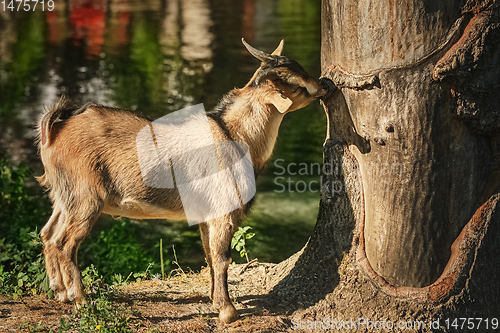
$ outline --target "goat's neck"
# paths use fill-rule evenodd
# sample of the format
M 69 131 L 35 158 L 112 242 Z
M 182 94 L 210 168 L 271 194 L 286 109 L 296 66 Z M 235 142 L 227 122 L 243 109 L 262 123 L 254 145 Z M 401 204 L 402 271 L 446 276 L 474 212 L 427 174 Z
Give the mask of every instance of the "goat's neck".
M 253 165 L 256 172 L 259 172 L 271 155 L 277 138 L 278 132 L 283 116 L 271 105 L 263 103 L 252 93 L 245 93 L 243 92 L 225 112 L 223 119 L 231 136 L 234 141 L 240 141 L 246 143 L 249 148 Z

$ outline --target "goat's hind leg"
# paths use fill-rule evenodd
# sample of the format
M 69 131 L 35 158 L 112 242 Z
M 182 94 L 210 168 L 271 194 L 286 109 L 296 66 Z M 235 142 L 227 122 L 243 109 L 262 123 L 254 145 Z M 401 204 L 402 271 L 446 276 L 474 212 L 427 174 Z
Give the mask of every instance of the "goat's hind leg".
M 60 302 L 67 302 L 69 301 L 64 283 L 62 280 L 58 256 L 58 251 L 56 245 L 55 240 L 64 227 L 63 227 L 65 218 L 62 210 L 59 205 L 55 204 L 53 208 L 53 212 L 49 220 L 42 229 L 40 234 L 44 245 L 44 250 L 46 270 L 49 278 L 50 287 L 57 295 Z
M 81 202 L 78 206 L 68 211 L 64 225 L 64 230 L 58 236 L 56 240 L 58 251 L 58 259 L 63 282 L 67 292 L 68 298 L 71 301 L 75 300 L 77 304 L 85 302 L 85 298 L 81 274 L 77 262 L 77 255 L 78 247 L 88 234 L 100 214 L 102 208 L 102 204 L 96 200 L 86 200 L 85 202 Z
M 219 319 L 226 324 L 238 318 L 238 314 L 229 297 L 227 280 L 228 276 L 227 273 L 228 267 L 231 261 L 230 243 L 235 231 L 231 219 L 226 217 L 221 218 L 208 222 L 209 226 L 209 239 L 211 259 L 213 268 L 213 301 L 214 305 L 219 311 Z

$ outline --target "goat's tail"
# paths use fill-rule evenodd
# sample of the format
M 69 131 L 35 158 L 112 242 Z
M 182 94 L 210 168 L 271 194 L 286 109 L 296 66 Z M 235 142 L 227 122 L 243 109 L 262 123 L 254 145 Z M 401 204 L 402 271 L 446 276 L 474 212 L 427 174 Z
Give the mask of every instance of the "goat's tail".
M 50 144 L 50 133 L 52 126 L 57 120 L 62 118 L 66 119 L 73 115 L 77 107 L 71 100 L 66 97 L 66 95 L 62 95 L 59 101 L 46 109 L 44 113 L 41 116 L 37 124 L 37 142 L 40 149 Z
M 38 120 L 36 128 L 36 138 L 35 143 L 37 144 L 40 151 L 49 146 L 51 139 L 50 134 L 53 124 L 57 121 L 66 119 L 75 114 L 75 110 L 78 110 L 77 106 L 65 95 L 62 95 L 58 102 L 45 109 Z M 39 183 L 49 189 L 52 187 L 46 171 L 45 174 L 39 177 L 35 177 Z

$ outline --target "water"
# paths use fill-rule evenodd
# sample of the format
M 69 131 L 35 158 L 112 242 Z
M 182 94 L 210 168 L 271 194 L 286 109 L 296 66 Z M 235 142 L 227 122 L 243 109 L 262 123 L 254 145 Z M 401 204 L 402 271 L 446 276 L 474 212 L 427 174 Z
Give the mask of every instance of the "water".
M 313 76 L 320 76 L 320 1 L 300 0 L 211 0 L 142 0 L 74 0 L 69 1 L 55 0 L 53 12 L 39 7 L 33 12 L 0 10 L 0 156 L 27 163 L 39 176 L 43 171 L 33 141 L 33 125 L 44 107 L 58 100 L 63 92 L 79 104 L 93 102 L 134 110 L 153 118 L 202 102 L 209 111 L 224 94 L 235 87 L 244 86 L 260 63 L 248 53 L 241 43 L 241 37 L 255 47 L 270 52 L 285 38 L 284 54 L 295 59 Z M 318 102 L 286 116 L 282 125 L 275 152 L 258 184 L 257 203 L 245 223 L 251 225 L 257 234 L 251 248 L 251 257 L 277 262 L 291 255 L 305 244 L 315 222 L 319 197 L 313 186 L 303 191 L 303 185 L 315 185 L 319 175 L 309 170 L 306 174 L 298 175 L 299 167 L 289 163 L 313 163 L 322 161 L 322 145 L 326 131 L 326 117 Z M 173 239 L 196 238 L 196 230 L 184 224 L 167 224 L 146 223 L 143 239 L 157 243 L 158 232 Z M 183 260 L 195 267 L 202 261 L 199 244 L 185 249 Z M 281 168 L 276 165 L 290 168 L 277 180 Z

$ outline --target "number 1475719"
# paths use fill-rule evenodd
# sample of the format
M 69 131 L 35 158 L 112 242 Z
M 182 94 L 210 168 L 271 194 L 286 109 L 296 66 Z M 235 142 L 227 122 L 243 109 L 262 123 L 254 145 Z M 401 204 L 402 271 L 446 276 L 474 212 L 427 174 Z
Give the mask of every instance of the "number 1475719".
M 38 7 L 38 10 L 47 11 L 53 11 L 55 5 L 54 0 L 46 0 L 48 1 L 42 0 L 0 0 L 1 8 L 5 11 L 35 11 Z

